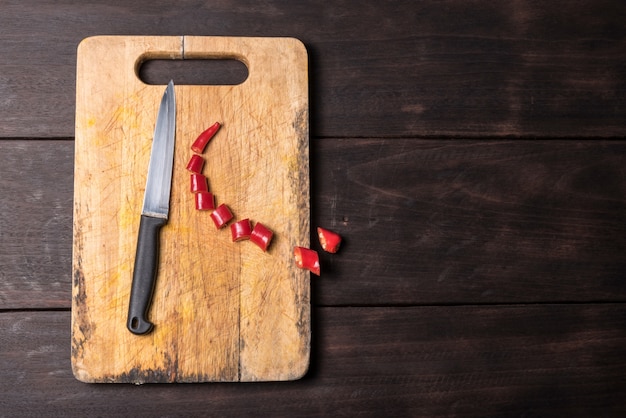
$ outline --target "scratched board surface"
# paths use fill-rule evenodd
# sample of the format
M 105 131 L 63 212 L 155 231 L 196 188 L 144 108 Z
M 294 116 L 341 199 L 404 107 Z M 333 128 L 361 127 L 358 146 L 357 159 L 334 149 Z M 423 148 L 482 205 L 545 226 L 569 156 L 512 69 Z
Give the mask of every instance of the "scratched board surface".
M 85 39 L 78 48 L 77 71 L 71 360 L 75 377 L 84 382 L 183 382 L 291 380 L 301 378 L 308 368 L 310 345 L 310 275 L 293 264 L 293 246 L 309 246 L 308 66 L 306 49 L 297 39 L 275 38 L 99 36 Z M 150 334 L 138 336 L 127 331 L 126 324 L 138 229 L 156 115 L 165 86 L 144 84 L 136 74 L 142 60 L 165 59 L 237 58 L 248 67 L 248 78 L 238 86 L 176 86 L 176 139 L 169 219 L 161 232 L 158 272 L 149 318 L 156 326 Z M 217 204 L 227 203 L 237 220 L 248 218 L 268 226 L 275 235 L 266 253 L 249 241 L 233 243 L 229 228 L 217 230 L 208 212 L 196 211 L 185 165 L 194 152 L 189 148 L 199 133 L 218 120 L 223 125 L 204 151 L 206 177 Z

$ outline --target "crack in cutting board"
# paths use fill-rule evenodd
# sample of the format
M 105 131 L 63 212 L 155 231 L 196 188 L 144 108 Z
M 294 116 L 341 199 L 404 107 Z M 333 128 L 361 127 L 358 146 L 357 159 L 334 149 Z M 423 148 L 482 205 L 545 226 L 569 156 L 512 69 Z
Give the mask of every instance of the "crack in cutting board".
M 310 352 L 310 294 L 309 273 L 296 268 L 291 255 L 294 245 L 309 246 L 308 62 L 305 46 L 293 38 L 95 36 L 82 41 L 78 48 L 77 73 L 71 358 L 74 374 L 80 381 L 130 383 L 295 380 L 307 372 Z M 158 276 L 149 318 L 156 326 L 151 334 L 137 337 L 125 328 L 138 227 L 157 108 L 165 86 L 148 86 L 138 79 L 137 70 L 144 59 L 189 58 L 236 58 L 247 64 L 249 77 L 237 86 L 176 86 L 177 114 L 176 144 L 169 221 L 162 231 Z M 207 212 L 196 212 L 185 166 L 192 153 L 190 146 L 197 135 L 216 120 L 224 124 L 205 152 L 205 174 L 218 203 L 227 203 L 238 219 L 249 218 L 269 226 L 276 234 L 266 254 L 250 242 L 232 243 L 229 229 L 216 230 Z

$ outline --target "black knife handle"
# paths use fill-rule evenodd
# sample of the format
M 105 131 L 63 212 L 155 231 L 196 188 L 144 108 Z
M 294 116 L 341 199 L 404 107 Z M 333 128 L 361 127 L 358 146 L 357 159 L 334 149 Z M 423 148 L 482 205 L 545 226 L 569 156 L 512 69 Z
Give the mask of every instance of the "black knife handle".
M 153 325 L 147 318 L 148 311 L 150 306 L 156 281 L 159 251 L 159 234 L 162 226 L 166 223 L 166 219 L 153 217 L 142 215 L 139 230 L 134 268 L 130 298 L 128 316 L 127 327 L 132 333 L 140 335 L 152 331 Z

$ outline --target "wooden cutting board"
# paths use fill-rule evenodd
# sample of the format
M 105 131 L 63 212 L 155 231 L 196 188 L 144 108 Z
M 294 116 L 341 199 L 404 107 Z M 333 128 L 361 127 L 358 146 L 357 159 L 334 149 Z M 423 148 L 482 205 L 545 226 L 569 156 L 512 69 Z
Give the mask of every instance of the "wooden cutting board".
M 73 234 L 72 368 L 76 377 L 83 382 L 182 382 L 291 380 L 301 378 L 308 368 L 310 347 L 310 274 L 294 266 L 293 246 L 309 246 L 308 61 L 303 43 L 291 38 L 276 38 L 103 36 L 88 38 L 78 46 L 77 69 L 74 217 Z M 156 326 L 151 333 L 140 337 L 127 331 L 126 324 L 138 229 L 157 110 L 166 85 L 145 85 L 136 74 L 142 61 L 160 58 L 184 59 L 235 58 L 246 64 L 249 74 L 243 83 L 233 86 L 203 86 L 175 85 L 177 127 L 169 222 L 162 228 L 158 275 L 149 318 Z M 218 120 L 223 126 L 206 148 L 204 172 L 218 204 L 227 203 L 238 220 L 248 218 L 272 228 L 274 237 L 267 253 L 249 241 L 232 243 L 230 229 L 216 230 L 208 212 L 196 211 L 185 166 L 193 153 L 189 147 L 200 132 Z

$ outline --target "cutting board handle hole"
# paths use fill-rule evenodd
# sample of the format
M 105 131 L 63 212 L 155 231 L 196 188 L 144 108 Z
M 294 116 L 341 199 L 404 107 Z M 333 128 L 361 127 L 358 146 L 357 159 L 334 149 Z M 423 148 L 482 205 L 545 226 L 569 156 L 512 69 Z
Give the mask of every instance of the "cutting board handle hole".
M 175 60 L 161 59 L 150 59 L 142 62 L 138 69 L 138 77 L 145 83 L 151 85 L 166 85 L 170 80 L 174 81 L 175 85 L 237 85 L 243 83 L 248 77 L 248 68 L 243 62 L 236 59 L 221 59 L 179 59 Z

